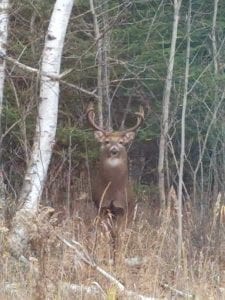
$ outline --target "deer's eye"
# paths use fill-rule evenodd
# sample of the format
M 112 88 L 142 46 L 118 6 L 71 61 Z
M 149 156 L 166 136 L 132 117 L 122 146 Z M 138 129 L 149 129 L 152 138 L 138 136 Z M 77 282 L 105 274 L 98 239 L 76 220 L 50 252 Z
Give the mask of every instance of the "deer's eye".
M 105 144 L 107 145 L 111 142 L 109 140 L 105 140 Z
M 121 140 L 120 139 L 119 144 L 123 145 L 123 140 Z

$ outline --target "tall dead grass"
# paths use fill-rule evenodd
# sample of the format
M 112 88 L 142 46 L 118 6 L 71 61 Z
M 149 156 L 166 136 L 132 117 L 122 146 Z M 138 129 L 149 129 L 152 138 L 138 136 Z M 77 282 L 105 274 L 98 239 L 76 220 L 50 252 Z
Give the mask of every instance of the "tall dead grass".
M 42 208 L 31 231 L 32 242 L 27 255 L 31 264 L 25 265 L 11 257 L 7 251 L 7 231 L 2 227 L 0 231 L 1 238 L 0 275 L 0 299 L 102 299 L 116 299 L 117 289 L 115 285 L 76 256 L 74 250 L 69 247 L 56 237 L 60 236 L 70 241 L 78 241 L 95 263 L 114 276 L 128 289 L 138 293 L 161 299 L 193 298 L 198 299 L 225 299 L 225 258 L 224 209 L 219 198 L 211 209 L 207 209 L 203 215 L 193 206 L 189 203 L 184 206 L 183 229 L 182 266 L 177 266 L 177 220 L 176 209 L 171 207 L 161 212 L 146 195 L 140 199 L 137 206 L 136 218 L 128 228 L 119 232 L 119 240 L 116 251 L 116 262 L 113 266 L 110 259 L 110 238 L 103 226 L 96 226 L 96 212 L 86 193 L 78 188 L 79 192 L 74 199 L 70 215 L 65 210 L 52 213 L 50 220 L 47 216 L 47 208 Z M 77 287 L 92 287 L 89 292 Z

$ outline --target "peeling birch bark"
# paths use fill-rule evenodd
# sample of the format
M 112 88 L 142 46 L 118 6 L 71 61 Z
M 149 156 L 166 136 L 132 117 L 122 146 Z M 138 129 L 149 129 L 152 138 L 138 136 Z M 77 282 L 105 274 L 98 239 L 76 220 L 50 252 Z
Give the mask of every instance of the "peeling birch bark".
M 39 105 L 35 136 L 30 161 L 26 173 L 23 186 L 20 195 L 19 204 L 20 202 L 20 209 L 16 214 L 12 223 L 12 229 L 9 238 L 9 244 L 11 251 L 14 256 L 19 257 L 23 254 L 29 243 L 29 229 L 36 215 L 41 197 L 47 174 L 48 167 L 50 162 L 55 136 L 57 124 L 59 89 L 59 82 L 51 79 L 50 76 L 58 76 L 60 71 L 61 59 L 66 31 L 74 0 L 56 0 L 49 25 L 45 40 L 45 44 L 42 57 L 42 61 L 40 83 L 40 103 Z

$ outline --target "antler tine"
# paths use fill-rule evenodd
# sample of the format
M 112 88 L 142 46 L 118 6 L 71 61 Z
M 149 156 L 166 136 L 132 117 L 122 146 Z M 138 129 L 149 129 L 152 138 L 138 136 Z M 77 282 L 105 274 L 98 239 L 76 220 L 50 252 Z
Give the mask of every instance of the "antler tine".
M 95 129 L 102 132 L 106 131 L 95 123 L 95 117 L 94 106 L 93 102 L 90 102 L 87 108 L 87 111 L 86 112 L 88 120 L 91 126 Z
M 137 122 L 135 126 L 134 124 L 134 126 L 123 131 L 124 133 L 131 132 L 137 130 L 140 125 L 141 125 L 144 120 L 144 110 L 142 106 L 140 106 L 139 110 L 140 111 L 135 113 L 135 114 L 137 117 Z

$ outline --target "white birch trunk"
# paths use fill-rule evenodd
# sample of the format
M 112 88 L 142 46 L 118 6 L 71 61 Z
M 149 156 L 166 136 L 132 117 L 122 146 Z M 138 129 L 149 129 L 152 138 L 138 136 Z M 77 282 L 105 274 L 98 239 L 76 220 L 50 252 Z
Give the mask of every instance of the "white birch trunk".
M 9 1 L 7 0 L 0 0 L 0 51 L 3 56 L 6 54 L 6 49 L 8 33 L 8 17 Z M 3 101 L 3 92 L 4 88 L 5 72 L 5 60 L 2 60 L 1 58 L 0 63 L 0 119 L 2 115 Z
M 160 141 L 159 150 L 158 173 L 159 178 L 158 180 L 160 203 L 162 207 L 165 207 L 166 198 L 165 193 L 165 174 L 164 170 L 165 160 L 165 155 L 167 144 L 167 139 L 169 119 L 169 113 L 170 97 L 172 85 L 173 72 L 175 53 L 177 36 L 177 32 L 179 19 L 179 13 L 182 0 L 174 0 L 174 14 L 173 27 L 171 43 L 170 56 L 166 79 L 164 92 L 163 99 L 163 107 L 161 127 Z
M 37 212 L 45 181 L 54 143 L 57 124 L 59 89 L 59 82 L 52 80 L 49 76 L 55 76 L 59 75 L 61 62 L 61 58 L 65 35 L 72 8 L 74 0 L 56 0 L 45 41 L 42 59 L 40 93 L 40 101 L 33 148 L 29 165 L 26 173 L 23 187 L 20 196 L 20 201 L 21 207 L 14 218 L 12 230 L 9 241 L 12 252 L 15 256 L 21 256 L 29 241 L 29 236 L 28 232 L 30 223 Z
M 9 1 L 7 0 L 0 0 L 0 51 L 3 56 L 6 54 L 6 49 L 8 33 L 8 17 Z M 5 187 L 3 179 L 2 165 L 0 163 L 0 222 L 4 224 L 5 216 L 6 200 Z M 5 75 L 5 60 L 1 59 L 0 60 L 0 141 L 2 135 L 1 122 L 3 106 L 4 87 Z M 0 143 L 0 160 L 1 158 L 1 141 Z

